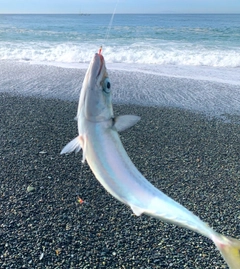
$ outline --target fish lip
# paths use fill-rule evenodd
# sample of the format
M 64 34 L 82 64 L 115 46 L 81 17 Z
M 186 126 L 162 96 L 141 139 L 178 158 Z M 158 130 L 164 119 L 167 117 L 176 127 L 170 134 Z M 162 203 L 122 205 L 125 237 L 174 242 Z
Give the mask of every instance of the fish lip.
M 101 73 L 104 62 L 104 58 L 100 53 L 96 53 L 95 55 L 95 59 L 96 61 L 96 57 L 99 57 L 100 61 L 100 66 L 99 70 L 97 74 L 97 77 L 99 77 L 100 73 Z

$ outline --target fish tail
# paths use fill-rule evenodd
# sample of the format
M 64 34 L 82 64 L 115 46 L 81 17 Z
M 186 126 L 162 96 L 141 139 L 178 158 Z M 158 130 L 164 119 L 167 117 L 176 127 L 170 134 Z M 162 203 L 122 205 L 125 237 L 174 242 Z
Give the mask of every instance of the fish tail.
M 219 234 L 215 234 L 212 239 L 213 239 L 213 241 L 222 255 L 224 259 L 227 263 L 230 269 L 240 269 L 240 240 L 239 240 L 229 237 L 224 236 Z

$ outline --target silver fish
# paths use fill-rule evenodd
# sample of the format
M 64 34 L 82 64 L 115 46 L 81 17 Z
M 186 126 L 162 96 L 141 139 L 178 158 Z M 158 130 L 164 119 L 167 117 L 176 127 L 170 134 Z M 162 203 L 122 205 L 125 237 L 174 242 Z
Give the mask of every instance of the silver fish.
M 79 135 L 65 146 L 60 154 L 83 150 L 83 162 L 86 160 L 92 171 L 97 179 L 109 193 L 117 199 L 131 208 L 135 215 L 139 216 L 144 214 L 187 228 L 211 239 L 214 243 L 231 269 L 240 269 L 240 241 L 235 239 L 218 234 L 196 216 L 181 205 L 163 193 L 151 184 L 138 170 L 129 157 L 122 144 L 118 133 L 131 127 L 139 121 L 140 117 L 132 115 L 114 116 L 111 97 L 111 84 L 108 75 L 104 59 L 100 50 L 93 58 L 86 73 L 81 90 L 77 115 L 78 129 Z

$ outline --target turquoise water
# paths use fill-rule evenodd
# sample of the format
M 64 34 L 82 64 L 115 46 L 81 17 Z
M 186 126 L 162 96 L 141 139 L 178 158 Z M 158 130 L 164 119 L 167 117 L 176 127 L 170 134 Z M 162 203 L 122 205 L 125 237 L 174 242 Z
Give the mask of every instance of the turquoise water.
M 89 63 L 90 56 L 102 44 L 106 60 L 110 63 L 145 64 L 158 64 L 194 66 L 235 67 L 240 66 L 240 15 L 171 15 L 124 15 L 116 14 L 107 40 L 106 35 L 111 15 L 91 15 L 87 16 L 73 15 L 0 15 L 0 59 L 23 60 L 29 61 L 75 63 Z
M 214 14 L 200 15 L 156 15 L 123 15 L 117 14 L 114 19 L 107 38 L 108 27 L 112 14 L 104 15 L 0 15 L 0 92 L 9 92 L 15 94 L 31 95 L 49 98 L 58 98 L 77 101 L 86 69 L 90 61 L 101 45 L 103 46 L 103 55 L 105 59 L 112 85 L 114 103 L 131 103 L 145 105 L 176 107 L 219 115 L 229 113 L 240 114 L 240 15 L 218 15 Z

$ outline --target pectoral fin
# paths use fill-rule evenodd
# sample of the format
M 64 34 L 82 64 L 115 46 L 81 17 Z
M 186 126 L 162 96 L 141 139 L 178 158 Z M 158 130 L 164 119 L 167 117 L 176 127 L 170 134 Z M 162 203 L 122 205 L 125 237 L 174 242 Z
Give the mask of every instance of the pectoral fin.
M 125 130 L 135 125 L 141 118 L 139 116 L 131 115 L 120 115 L 122 116 L 117 116 L 114 120 L 114 126 L 118 132 L 124 131 Z
M 82 140 L 81 136 L 79 136 L 77 137 L 68 143 L 62 150 L 60 154 L 65 154 L 70 153 L 74 151 L 76 152 L 76 153 L 80 151 L 82 147 L 81 144 L 82 144 Z

